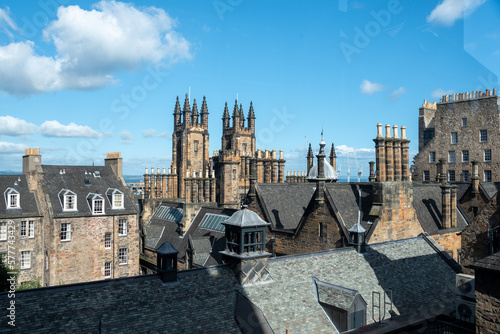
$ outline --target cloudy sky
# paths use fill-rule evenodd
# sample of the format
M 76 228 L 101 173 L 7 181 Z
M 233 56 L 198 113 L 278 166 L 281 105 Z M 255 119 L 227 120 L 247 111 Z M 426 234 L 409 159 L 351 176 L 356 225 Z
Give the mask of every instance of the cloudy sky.
M 246 0 L 101 2 L 57 0 L 22 1 L 6 0 L 0 6 L 0 170 L 21 171 L 21 157 L 27 147 L 40 147 L 44 164 L 102 164 L 106 152 L 122 151 L 125 174 L 143 174 L 145 166 L 168 167 L 171 157 L 172 114 L 176 98 L 190 92 L 191 102 L 206 95 L 209 112 L 210 151 L 220 149 L 223 107 L 226 101 L 232 107 L 237 96 L 246 113 L 252 100 L 256 115 L 258 148 L 284 150 L 288 170 L 304 170 L 307 142 L 317 150 L 323 128 L 326 143 L 335 143 L 343 178 L 349 167 L 353 176 L 358 164 L 363 166 L 364 176 L 368 174 L 368 161 L 374 159 L 373 140 L 377 123 L 406 126 L 412 154 L 418 149 L 418 109 L 424 100 L 437 101 L 442 95 L 496 87 L 500 64 L 500 3 L 492 0 L 397 1 L 340 0 L 334 1 L 250 1 Z

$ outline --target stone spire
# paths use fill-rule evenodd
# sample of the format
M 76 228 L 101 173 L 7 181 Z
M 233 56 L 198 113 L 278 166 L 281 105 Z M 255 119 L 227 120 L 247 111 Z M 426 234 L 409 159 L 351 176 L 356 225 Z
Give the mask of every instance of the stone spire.
M 254 130 L 255 128 L 255 116 L 252 102 L 250 102 L 250 106 L 247 119 L 248 119 L 248 128 Z
M 245 119 L 243 111 L 242 104 L 240 104 L 239 112 L 240 120 L 240 128 L 244 129 L 242 128 L 246 127 L 244 125 Z
M 201 114 L 201 120 L 200 125 L 201 123 L 202 127 L 207 128 L 208 126 L 208 110 L 205 96 L 203 96 L 203 100 L 201 110 L 200 116 Z
M 316 155 L 317 159 L 317 169 L 318 173 L 316 181 L 316 194 L 314 199 L 323 204 L 324 198 L 325 172 L 324 171 L 324 163 L 326 155 L 325 154 L 324 149 L 326 145 L 323 138 L 323 130 L 322 132 L 322 138 L 320 144 L 320 149 L 318 154 Z
M 333 142 L 331 145 L 330 155 L 329 156 L 330 160 L 330 164 L 336 171 L 336 154 Z
M 183 123 L 189 125 L 190 123 L 191 117 L 191 113 L 189 101 L 188 95 L 186 92 L 185 98 L 183 110 Z
M 222 118 L 223 122 L 223 128 L 229 128 L 230 118 L 228 110 L 227 102 L 226 101 L 223 116 Z
M 239 128 L 240 124 L 240 114 L 239 112 L 237 100 L 235 100 L 235 104 L 233 110 L 233 128 Z
M 313 160 L 314 158 L 311 143 L 309 143 L 309 146 L 307 156 L 307 175 L 309 175 L 309 172 L 310 170 L 313 166 Z
M 176 102 L 173 115 L 174 115 L 174 125 L 177 124 L 179 124 L 181 121 L 181 112 L 179 98 L 177 95 Z
M 198 123 L 198 119 L 199 115 L 197 106 L 196 99 L 193 100 L 192 117 L 192 122 L 195 127 Z

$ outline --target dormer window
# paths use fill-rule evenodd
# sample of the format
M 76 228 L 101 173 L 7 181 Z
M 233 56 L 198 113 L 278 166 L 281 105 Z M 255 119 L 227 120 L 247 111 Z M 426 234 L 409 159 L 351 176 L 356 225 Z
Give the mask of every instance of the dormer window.
M 20 208 L 20 196 L 18 191 L 12 188 L 7 188 L 7 189 L 4 193 L 5 200 L 7 209 L 13 209 Z
M 59 199 L 60 199 L 63 210 L 64 211 L 77 211 L 77 195 L 73 192 L 67 189 L 64 189 L 59 192 Z
M 103 195 L 92 193 L 91 193 L 87 196 L 87 200 L 90 208 L 92 212 L 92 214 L 96 215 L 100 215 L 105 214 L 104 199 Z
M 124 207 L 124 197 L 123 192 L 119 191 L 118 189 L 110 188 L 109 188 L 106 193 L 106 194 L 111 205 L 112 209 L 123 209 Z

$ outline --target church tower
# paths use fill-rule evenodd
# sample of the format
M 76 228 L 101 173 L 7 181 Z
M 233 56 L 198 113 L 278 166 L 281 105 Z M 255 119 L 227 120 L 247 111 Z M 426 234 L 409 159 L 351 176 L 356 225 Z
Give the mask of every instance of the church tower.
M 208 110 L 205 97 L 204 95 L 200 113 L 199 114 L 196 99 L 193 100 L 193 106 L 191 110 L 188 94 L 186 94 L 182 111 L 181 110 L 178 96 L 174 110 L 174 131 L 172 135 L 172 161 L 169 173 L 169 196 L 176 198 L 185 198 L 189 197 L 190 189 L 186 189 L 186 179 L 195 178 L 208 178 L 210 173 L 209 146 L 208 119 Z

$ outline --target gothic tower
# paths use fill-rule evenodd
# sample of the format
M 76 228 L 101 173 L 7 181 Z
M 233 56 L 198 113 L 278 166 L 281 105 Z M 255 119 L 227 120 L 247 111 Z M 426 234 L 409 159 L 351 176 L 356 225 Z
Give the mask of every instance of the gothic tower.
M 199 114 L 196 99 L 193 100 L 193 106 L 191 110 L 188 94 L 186 94 L 183 108 L 181 112 L 178 96 L 174 110 L 174 131 L 172 135 L 172 161 L 169 173 L 173 182 L 169 182 L 170 191 L 171 197 L 182 198 L 187 198 L 185 178 L 208 177 L 210 173 L 208 119 L 208 110 L 205 97 L 204 95 L 200 112 Z

